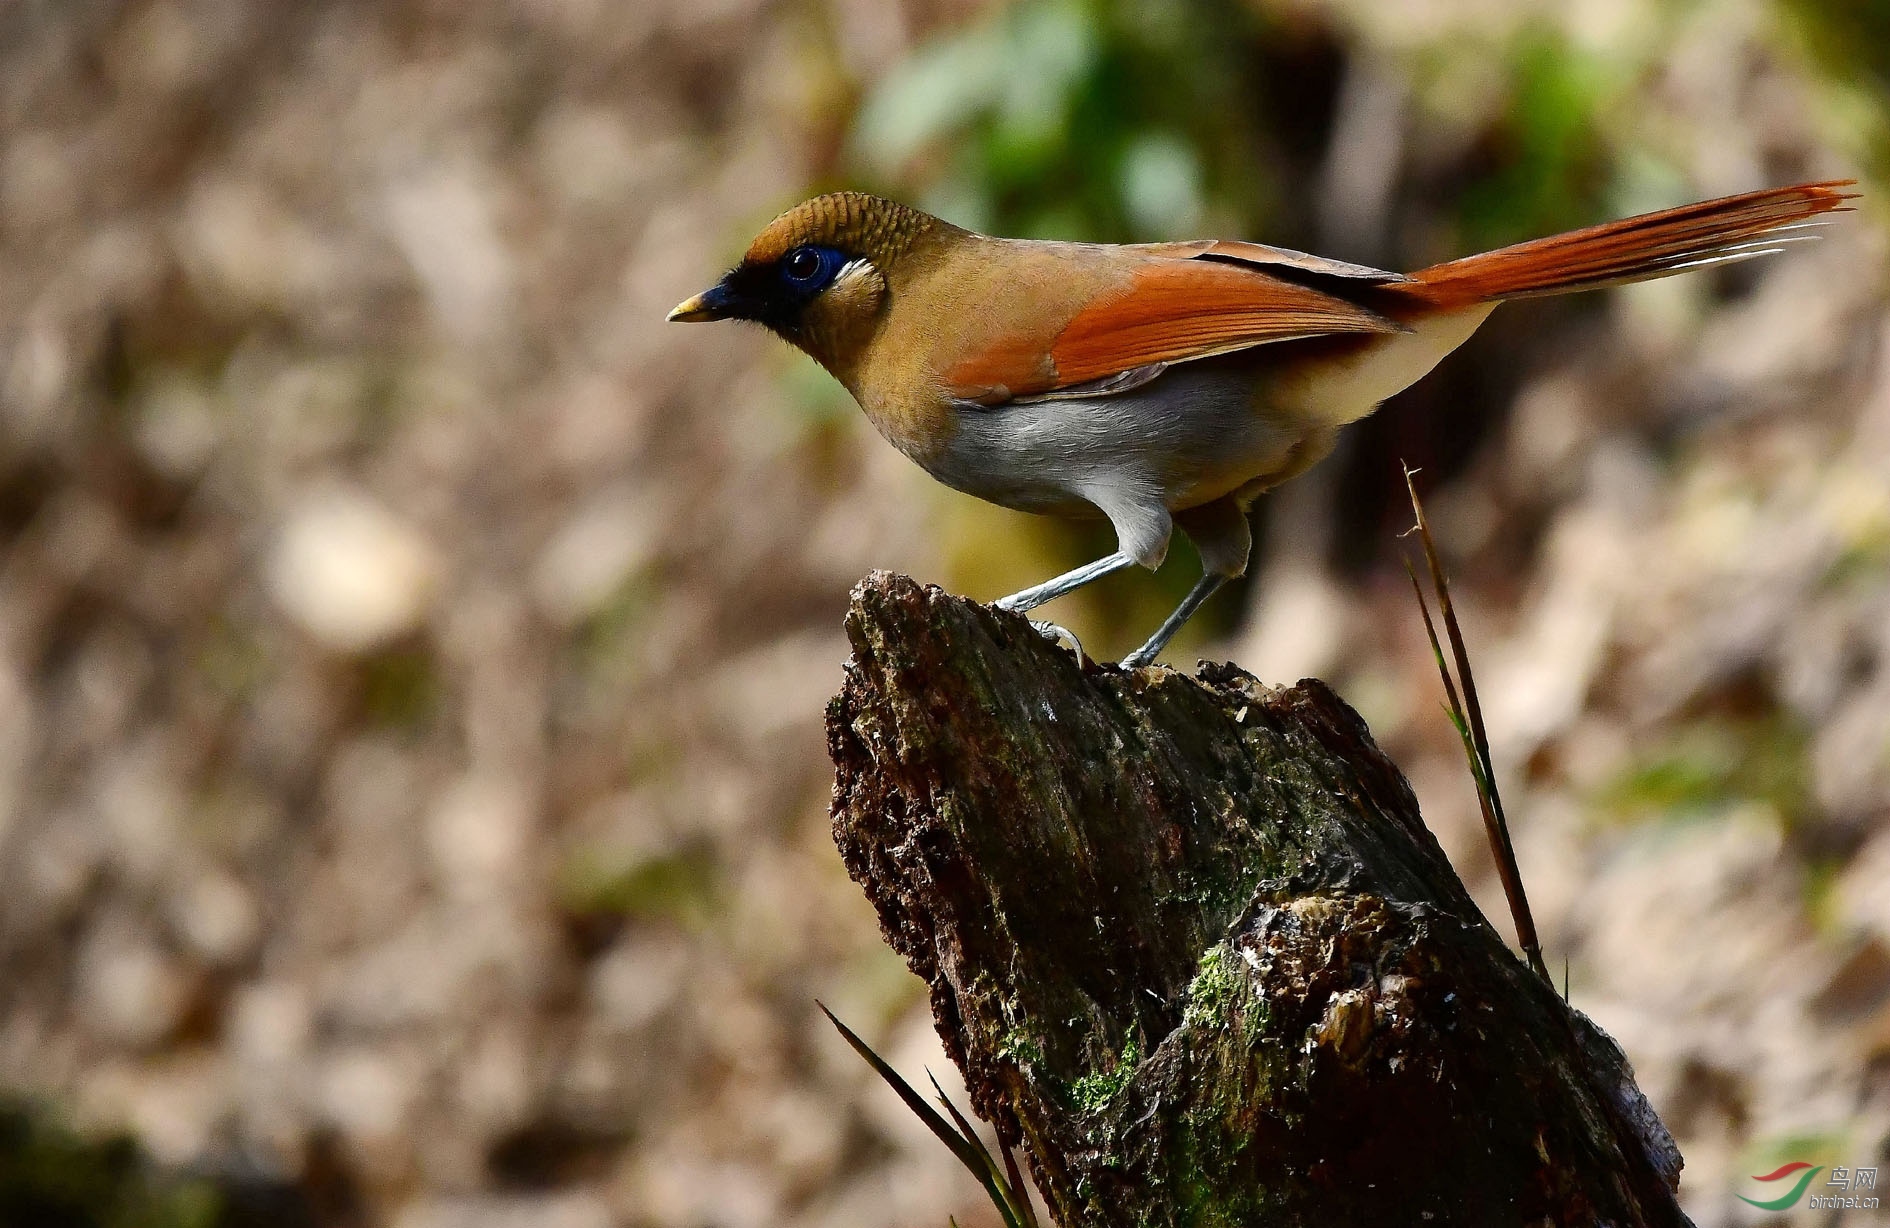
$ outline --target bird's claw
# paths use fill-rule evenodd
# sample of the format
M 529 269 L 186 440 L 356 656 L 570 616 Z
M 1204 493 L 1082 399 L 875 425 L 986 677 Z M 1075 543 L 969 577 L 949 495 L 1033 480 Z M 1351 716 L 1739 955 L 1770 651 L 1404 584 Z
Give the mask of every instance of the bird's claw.
M 1030 620 L 1031 627 L 1044 637 L 1054 643 L 1067 641 L 1080 661 L 1086 654 L 1081 642 L 1073 632 L 1057 624 L 1046 621 Z

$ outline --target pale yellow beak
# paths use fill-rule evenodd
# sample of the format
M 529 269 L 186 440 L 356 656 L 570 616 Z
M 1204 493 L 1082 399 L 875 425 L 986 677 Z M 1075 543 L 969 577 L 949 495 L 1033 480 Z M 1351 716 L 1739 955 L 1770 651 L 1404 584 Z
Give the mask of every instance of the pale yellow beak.
M 743 319 L 754 318 L 755 304 L 743 295 L 740 289 L 731 285 L 732 276 L 685 301 L 669 312 L 667 319 L 672 322 L 700 322 L 736 318 Z
M 701 322 L 723 318 L 708 300 L 713 292 L 711 291 L 696 295 L 679 304 L 669 312 L 666 318 L 668 322 Z

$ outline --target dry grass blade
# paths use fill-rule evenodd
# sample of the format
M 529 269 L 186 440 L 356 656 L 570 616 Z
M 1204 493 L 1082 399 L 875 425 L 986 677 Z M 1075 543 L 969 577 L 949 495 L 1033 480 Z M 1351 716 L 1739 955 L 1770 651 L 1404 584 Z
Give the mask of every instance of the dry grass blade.
M 1040 1228 L 1032 1206 L 1022 1192 L 1021 1183 L 1007 1178 L 969 1123 L 939 1090 L 935 1078 L 932 1085 L 953 1121 L 948 1122 L 878 1054 L 821 1003 L 816 1003 L 853 1049 L 859 1054 L 966 1168 L 979 1180 L 1008 1228 Z M 1006 1152 L 1006 1164 L 1015 1173 L 1015 1166 Z
M 1450 717 L 1462 740 L 1476 786 L 1486 832 L 1519 941 L 1532 968 L 1552 987 L 1554 983 L 1546 964 L 1524 888 L 1495 776 L 1486 732 L 1467 651 L 1430 526 L 1415 487 L 1413 470 L 1406 466 L 1405 477 L 1429 571 L 1455 665 L 1455 681 L 1446 660 L 1428 604 L 1413 569 L 1407 564 L 1433 654 L 1446 690 Z

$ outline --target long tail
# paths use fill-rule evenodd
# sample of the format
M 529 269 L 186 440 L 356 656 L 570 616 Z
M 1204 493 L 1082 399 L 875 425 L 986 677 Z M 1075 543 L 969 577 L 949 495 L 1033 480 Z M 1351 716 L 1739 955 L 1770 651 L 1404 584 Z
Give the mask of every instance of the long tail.
M 1757 191 L 1698 203 L 1577 230 L 1433 266 L 1410 275 L 1410 281 L 1390 287 L 1437 308 L 1456 308 L 1483 302 L 1562 293 L 1652 279 L 1695 268 L 1774 254 L 1784 245 L 1816 236 L 1809 231 L 1826 223 L 1807 220 L 1840 208 L 1857 194 L 1844 192 L 1855 180 L 1838 180 Z

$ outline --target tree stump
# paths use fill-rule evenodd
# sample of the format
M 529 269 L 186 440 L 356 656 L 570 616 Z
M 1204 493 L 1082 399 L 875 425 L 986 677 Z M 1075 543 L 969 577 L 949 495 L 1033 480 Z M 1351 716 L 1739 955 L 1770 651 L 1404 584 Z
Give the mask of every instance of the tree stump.
M 882 572 L 856 587 L 846 626 L 854 654 L 828 716 L 835 838 L 850 873 L 876 906 L 886 938 L 928 984 L 937 1027 L 980 1112 L 1008 1145 L 1022 1145 L 1055 1217 L 1064 1226 L 1686 1224 L 1674 1195 L 1682 1160 L 1613 1042 L 1516 957 L 1482 916 L 1421 820 L 1412 791 L 1353 712 L 1319 681 L 1271 689 L 1231 665 L 1204 665 L 1197 676 L 1093 665 L 1040 638 L 1025 621 Z

